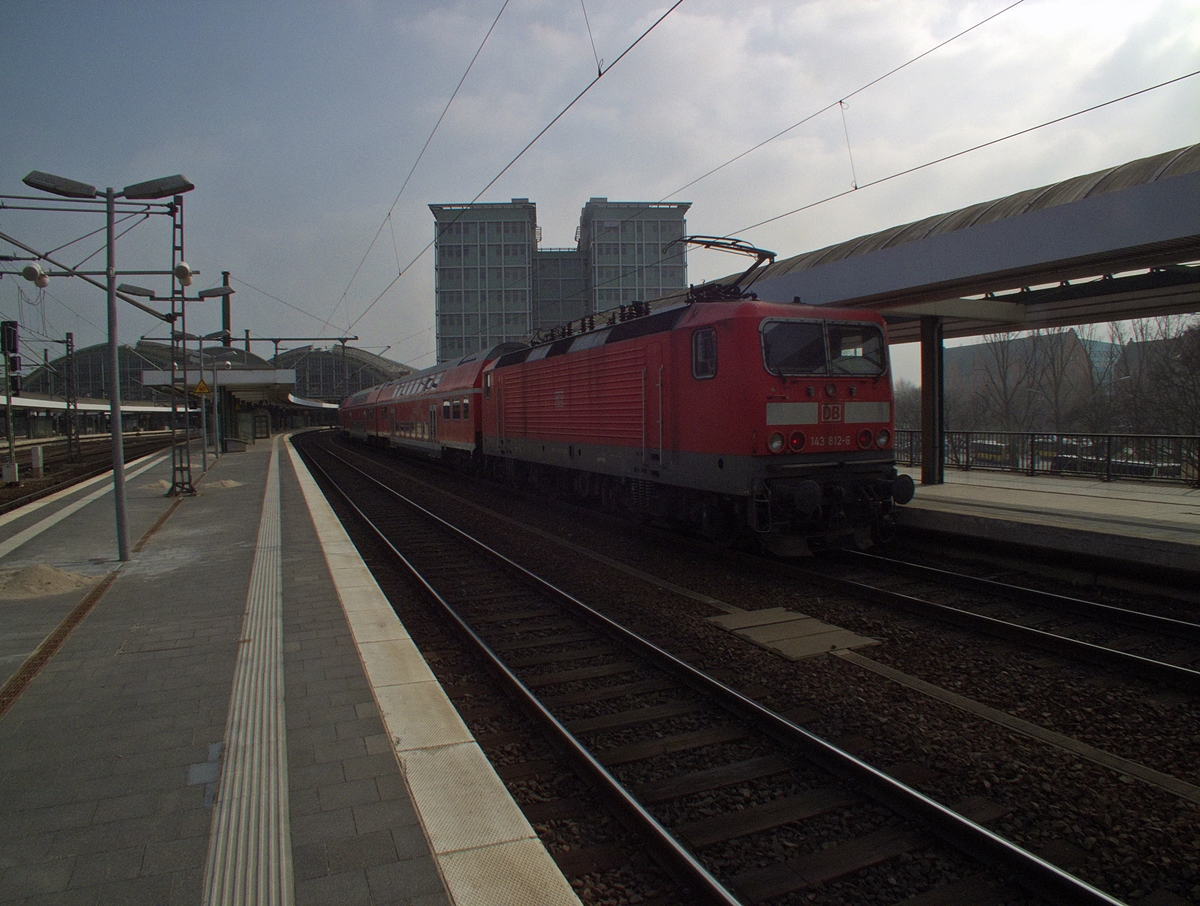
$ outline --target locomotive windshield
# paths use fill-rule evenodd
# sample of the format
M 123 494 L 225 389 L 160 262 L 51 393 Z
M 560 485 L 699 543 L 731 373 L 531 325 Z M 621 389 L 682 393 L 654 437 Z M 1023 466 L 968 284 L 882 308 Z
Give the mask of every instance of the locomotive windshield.
M 883 374 L 886 367 L 885 341 L 882 330 L 875 324 L 788 320 L 767 320 L 761 326 L 764 364 L 769 372 L 781 375 L 842 375 L 847 374 L 874 376 Z

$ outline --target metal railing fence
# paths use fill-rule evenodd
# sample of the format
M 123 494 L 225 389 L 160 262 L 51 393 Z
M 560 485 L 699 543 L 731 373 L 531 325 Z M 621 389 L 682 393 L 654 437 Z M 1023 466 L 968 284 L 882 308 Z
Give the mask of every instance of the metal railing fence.
M 947 431 L 943 439 L 946 469 L 1020 472 L 1032 476 L 1040 474 L 1095 477 L 1106 481 L 1124 479 L 1177 482 L 1200 487 L 1200 436 L 1109 434 L 1071 434 L 975 431 Z M 921 465 L 921 431 L 902 428 L 895 433 L 897 464 L 913 466 Z

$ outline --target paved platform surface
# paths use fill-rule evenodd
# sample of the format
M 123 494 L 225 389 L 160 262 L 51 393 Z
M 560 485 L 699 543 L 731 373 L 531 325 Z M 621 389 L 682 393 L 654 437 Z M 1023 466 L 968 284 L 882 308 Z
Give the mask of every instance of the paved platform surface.
M 978 537 L 981 543 L 999 541 L 1064 552 L 1085 554 L 1143 566 L 1200 572 L 1200 490 L 1180 484 L 1019 475 L 1015 473 L 947 470 L 943 485 L 921 485 L 919 469 L 905 469 L 918 483 L 914 500 L 899 509 L 901 525 Z
M 135 553 L 126 564 L 117 563 L 111 480 L 106 477 L 0 518 L 0 864 L 0 904 L 233 903 L 249 888 L 261 890 L 264 904 L 575 904 L 579 903 L 450 704 L 294 451 L 280 438 L 222 458 L 204 477 L 195 466 L 196 497 L 169 499 L 170 457 L 154 456 L 128 466 L 128 520 Z M 902 514 L 906 524 L 1174 566 L 1200 569 L 1200 491 L 1179 486 L 948 472 L 944 486 L 922 486 Z
M 195 456 L 196 497 L 166 498 L 171 458 L 159 456 L 128 465 L 128 518 L 134 554 L 124 565 L 117 562 L 110 477 L 0 518 L 0 801 L 0 903 L 124 904 L 223 903 L 434 904 L 579 903 L 451 707 L 298 459 L 279 438 L 221 458 L 203 478 Z M 54 640 L 55 628 L 87 612 L 27 684 L 29 659 Z

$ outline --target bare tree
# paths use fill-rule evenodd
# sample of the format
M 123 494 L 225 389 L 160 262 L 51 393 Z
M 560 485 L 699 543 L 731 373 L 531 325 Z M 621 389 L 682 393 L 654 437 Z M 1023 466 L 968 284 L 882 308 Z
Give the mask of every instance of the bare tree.
M 1020 344 L 1014 332 L 987 335 L 980 349 L 981 378 L 980 402 L 990 424 L 1002 431 L 1018 431 L 1024 429 L 1029 409 L 1029 392 L 1028 375 L 1030 368 L 1028 353 L 1029 344 Z
M 1087 365 L 1088 378 L 1086 382 L 1081 378 L 1075 387 L 1080 403 L 1076 417 L 1078 429 L 1090 433 L 1108 433 L 1117 427 L 1117 412 L 1114 397 L 1121 375 L 1119 369 L 1122 358 L 1122 349 L 1120 325 L 1108 325 L 1111 342 L 1100 339 L 1099 325 L 1089 324 L 1077 327 L 1077 334 Z
M 1160 431 L 1164 433 L 1193 435 L 1200 432 L 1200 325 L 1193 325 L 1165 339 L 1157 355 L 1149 363 L 1151 385 L 1156 399 L 1157 419 Z
M 1073 430 L 1078 426 L 1086 401 L 1092 394 L 1093 377 L 1090 362 L 1074 328 L 1053 328 L 1032 331 L 1029 339 L 1030 347 L 1029 391 L 1031 395 L 1029 427 L 1033 430 L 1052 431 L 1059 433 Z
M 1194 319 L 1179 315 L 1135 320 L 1119 329 L 1122 338 L 1129 337 L 1124 346 L 1123 364 L 1125 373 L 1118 378 L 1116 397 L 1124 428 L 1133 434 L 1181 433 L 1181 425 L 1192 422 L 1187 411 L 1187 375 L 1182 372 L 1182 361 L 1177 352 Z
M 921 389 L 910 381 L 902 379 L 897 382 L 894 391 L 895 425 L 897 429 L 915 430 L 921 428 Z

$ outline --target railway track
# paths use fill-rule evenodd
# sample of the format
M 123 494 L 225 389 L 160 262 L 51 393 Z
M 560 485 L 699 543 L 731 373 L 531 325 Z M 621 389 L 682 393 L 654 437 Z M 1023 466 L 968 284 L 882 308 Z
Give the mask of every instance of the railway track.
M 843 555 L 850 568 L 835 575 L 825 567 L 786 566 L 781 568 L 838 591 L 860 595 L 875 603 L 899 608 L 928 617 L 1189 692 L 1200 692 L 1200 623 L 1089 600 L 874 555 L 847 552 Z
M 967 902 L 968 890 L 978 903 L 1035 902 L 1020 890 L 1060 903 L 1116 903 L 1113 899 L 996 836 L 952 809 L 945 808 L 687 665 L 443 523 L 431 529 L 431 516 L 416 510 L 382 482 L 310 441 L 304 444 L 313 465 L 339 486 L 358 512 L 396 552 L 509 684 L 593 783 L 603 783 L 606 798 L 627 822 L 635 822 L 673 873 L 706 902 L 785 902 L 830 888 L 871 890 L 858 901 L 922 904 Z M 989 802 L 962 802 L 960 810 L 983 821 L 996 817 Z
M 68 456 L 65 439 L 56 439 L 43 446 L 43 478 L 33 478 L 27 471 L 19 486 L 10 487 L 0 486 L 0 514 L 6 513 L 39 499 L 101 474 L 112 469 L 112 452 L 110 438 L 106 435 L 99 437 L 89 436 L 81 439 L 81 450 L 77 456 Z M 126 462 L 171 447 L 170 432 L 157 432 L 149 436 L 125 435 L 124 453 Z M 27 446 L 18 449 L 18 461 L 28 459 Z

